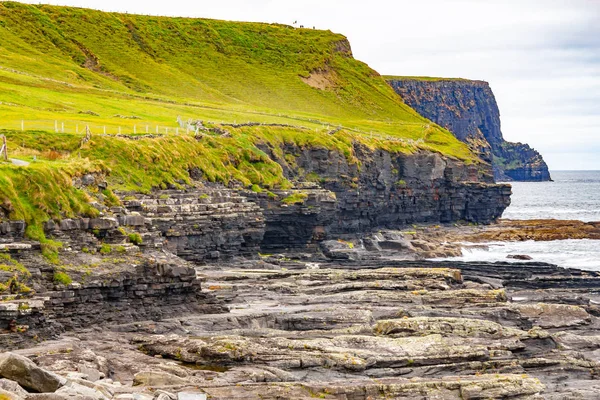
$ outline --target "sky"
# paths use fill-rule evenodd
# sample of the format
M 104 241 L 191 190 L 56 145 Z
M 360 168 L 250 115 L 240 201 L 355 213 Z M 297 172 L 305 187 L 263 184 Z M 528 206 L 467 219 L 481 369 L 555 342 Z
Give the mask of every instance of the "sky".
M 551 170 L 600 170 L 600 0 L 511 0 L 495 1 L 473 0 L 348 0 L 344 1 L 322 0 L 289 1 L 285 0 L 195 0 L 144 1 L 132 0 L 48 0 L 43 3 L 94 8 L 103 10 L 158 15 L 200 17 L 244 21 L 275 22 L 327 29 L 346 35 L 350 40 L 355 57 L 385 75 L 457 77 L 489 81 L 500 108 L 503 134 L 506 140 L 527 143 L 542 153 Z

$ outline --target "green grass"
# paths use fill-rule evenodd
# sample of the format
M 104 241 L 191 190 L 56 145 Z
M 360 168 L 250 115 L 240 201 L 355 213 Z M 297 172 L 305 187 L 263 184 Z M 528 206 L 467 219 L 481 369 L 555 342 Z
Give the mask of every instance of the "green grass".
M 286 197 L 285 198 L 281 200 L 281 202 L 289 205 L 294 204 L 303 204 L 309 196 L 305 193 L 300 193 L 302 192 L 298 193 L 295 193 Z
M 0 163 L 0 217 L 26 220 L 28 237 L 45 242 L 46 257 L 57 264 L 60 244 L 46 240 L 41 226 L 46 220 L 99 215 L 89 202 L 100 200 L 110 207 L 121 203 L 113 191 L 149 193 L 153 188 L 181 187 L 190 182 L 189 170 L 198 169 L 207 181 L 225 183 L 238 182 L 254 191 L 291 188 L 292 184 L 284 175 L 281 164 L 287 161 L 282 149 L 289 142 L 301 148 L 322 147 L 339 151 L 353 164 L 361 165 L 354 155 L 354 144 L 399 153 L 410 153 L 421 150 L 436 151 L 469 163 L 478 161 L 465 145 L 448 132 L 422 117 L 405 104 L 378 73 L 351 56 L 345 36 L 326 31 L 296 28 L 276 24 L 244 23 L 201 19 L 157 17 L 103 12 L 79 8 L 0 2 L 0 133 L 8 137 L 10 156 L 32 162 L 27 168 Z M 177 125 L 176 117 L 206 121 L 204 126 L 228 131 L 226 136 L 205 132 L 198 140 Z M 89 173 L 105 176 L 111 187 L 102 193 L 72 186 L 73 178 Z M 321 72 L 330 81 L 326 90 L 310 86 L 305 80 Z M 113 134 L 156 133 L 157 126 L 163 138 L 130 140 Z M 93 133 L 90 142 L 80 146 L 86 124 Z M 248 122 L 288 126 L 228 126 Z M 23 120 L 26 131 L 20 131 Z
M 174 129 L 176 116 L 220 122 L 262 122 L 285 123 L 323 130 L 328 126 L 341 126 L 367 134 L 427 140 L 425 126 L 430 123 L 404 104 L 380 76 L 366 65 L 349 56 L 344 36 L 326 31 L 299 29 L 281 25 L 182 18 L 153 17 L 111 13 L 76 8 L 1 2 L 0 7 L 0 122 L 8 129 L 20 129 L 22 119 L 27 129 L 54 130 L 54 120 L 65 122 L 67 131 L 83 130 L 83 124 L 90 124 L 93 132 L 117 133 L 119 128 L 130 134 L 135 124 L 137 132 L 154 131 L 157 126 Z M 432 146 L 459 158 L 469 159 L 473 156 L 446 131 L 436 126 L 437 136 L 446 136 L 444 141 L 430 140 Z M 329 70 L 333 86 L 330 90 L 318 90 L 301 81 L 316 70 Z M 139 120 L 116 118 L 115 115 L 138 116 Z M 83 111 L 93 111 L 99 117 L 79 113 Z M 91 58 L 99 64 L 90 67 Z
M 66 273 L 61 271 L 56 271 L 53 276 L 53 281 L 56 283 L 65 285 L 65 286 L 70 284 L 73 282 L 71 277 Z

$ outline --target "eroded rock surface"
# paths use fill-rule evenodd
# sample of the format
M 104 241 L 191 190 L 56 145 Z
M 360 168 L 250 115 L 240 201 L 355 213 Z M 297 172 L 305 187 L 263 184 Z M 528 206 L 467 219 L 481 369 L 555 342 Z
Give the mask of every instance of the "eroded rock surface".
M 599 326 L 596 290 L 600 289 L 600 277 L 591 274 L 582 287 L 576 287 L 572 279 L 579 273 L 545 264 L 480 264 L 382 260 L 346 260 L 306 262 L 299 257 L 282 261 L 270 256 L 261 261 L 208 265 L 196 269 L 206 295 L 228 306 L 229 313 L 211 314 L 191 313 L 157 321 L 117 323 L 97 328 L 79 328 L 68 332 L 69 337 L 17 352 L 32 359 L 40 367 L 70 380 L 59 393 L 87 393 L 90 397 L 127 399 L 148 396 L 163 399 L 192 389 L 212 399 L 282 398 L 377 399 L 534 399 L 597 398 L 600 345 L 596 332 Z M 571 289 L 561 288 L 563 282 L 571 282 Z

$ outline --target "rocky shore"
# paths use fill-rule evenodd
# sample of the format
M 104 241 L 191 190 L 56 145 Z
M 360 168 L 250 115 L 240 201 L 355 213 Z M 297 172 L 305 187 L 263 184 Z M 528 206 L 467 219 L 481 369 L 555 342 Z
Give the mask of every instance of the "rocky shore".
M 364 214 L 365 231 L 347 224 L 361 208 L 346 208 L 347 201 L 336 192 L 308 184 L 278 193 L 279 198 L 305 192 L 299 202 L 276 201 L 266 194 L 206 185 L 181 190 L 169 189 L 149 194 L 123 195 L 122 206 L 103 208 L 101 218 L 65 220 L 46 224 L 47 236 L 64 243 L 55 260 L 47 254 L 50 244 L 26 240 L 24 224 L 16 221 L 0 223 L 0 277 L 4 287 L 0 304 L 0 388 L 3 399 L 191 400 L 214 399 L 535 399 L 596 398 L 600 340 L 598 336 L 600 274 L 537 263 L 485 263 L 429 262 L 422 259 L 460 251 L 456 243 L 466 237 L 534 232 L 548 236 L 552 229 L 567 234 L 567 223 L 537 221 L 539 230 L 524 222 L 504 222 L 487 227 L 472 225 L 406 225 L 403 231 L 376 229 L 377 215 Z M 598 231 L 595 223 L 570 228 L 593 235 Z
M 600 340 L 596 333 L 598 328 L 600 275 L 541 264 L 485 264 L 337 260 L 305 255 L 293 259 L 273 256 L 254 261 L 195 267 L 203 288 L 198 303 L 224 304 L 229 312 L 181 312 L 151 321 L 104 321 L 72 328 L 58 339 L 0 356 L 3 393 L 12 398 L 172 399 L 194 393 L 194 398 L 231 399 L 388 399 L 595 399 L 600 388 L 597 382 Z M 40 388 L 31 384 L 40 373 L 53 383 Z

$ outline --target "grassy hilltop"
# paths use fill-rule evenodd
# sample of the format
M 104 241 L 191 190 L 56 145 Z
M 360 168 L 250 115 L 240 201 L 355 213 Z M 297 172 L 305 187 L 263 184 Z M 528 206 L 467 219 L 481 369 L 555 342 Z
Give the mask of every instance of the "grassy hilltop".
M 8 137 L 11 156 L 32 162 L 27 168 L 0 163 L 0 211 L 14 219 L 29 220 L 31 237 L 43 237 L 35 231 L 45 219 L 96 213 L 88 204 L 91 195 L 71 187 L 72 177 L 91 171 L 106 173 L 112 189 L 146 191 L 161 185 L 188 182 L 188 169 L 198 167 L 208 180 L 226 182 L 234 179 L 246 185 L 256 185 L 267 188 L 289 186 L 280 166 L 256 145 L 294 142 L 302 146 L 323 146 L 338 149 L 352 159 L 352 144 L 358 141 L 370 147 L 405 152 L 427 149 L 470 162 L 476 160 L 470 151 L 450 133 L 427 120 L 405 105 L 377 72 L 353 58 L 346 37 L 327 31 L 295 28 L 276 24 L 244 23 L 202 19 L 155 17 L 102 12 L 88 9 L 0 2 L 0 133 Z M 183 133 L 175 135 L 176 117 L 206 121 L 206 126 L 222 129 L 224 124 L 254 122 L 289 125 L 289 127 L 263 126 L 226 127 L 230 135 L 213 135 L 201 141 Z M 154 133 L 157 125 L 163 137 L 134 141 L 110 135 L 118 133 L 146 132 Z M 81 146 L 83 126 L 89 125 L 93 140 Z M 335 127 L 343 128 L 333 134 L 328 133 Z M 21 133 L 21 120 L 26 130 Z

